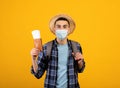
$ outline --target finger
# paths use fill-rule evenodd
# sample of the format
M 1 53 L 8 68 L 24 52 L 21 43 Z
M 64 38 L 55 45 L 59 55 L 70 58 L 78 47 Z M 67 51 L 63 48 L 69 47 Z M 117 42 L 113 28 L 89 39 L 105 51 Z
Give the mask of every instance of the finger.
M 34 53 L 31 55 L 38 55 L 38 53 Z
M 77 56 L 79 55 L 78 51 L 77 53 L 72 53 L 72 55 L 76 57 Z
M 76 55 L 83 57 L 83 56 L 79 51 Z
M 75 56 L 76 58 L 80 58 L 81 56 L 78 52 Z
M 37 55 L 39 52 L 35 50 L 34 50 L 32 51 L 31 52 L 32 55 Z
M 77 52 L 76 55 L 82 55 L 81 52 Z
M 35 48 L 34 49 L 35 51 L 39 51 L 39 49 Z
M 75 53 L 72 53 L 73 56 L 75 56 Z
M 83 59 L 83 56 L 81 55 L 76 55 L 77 60 L 79 60 Z
M 71 54 L 73 55 L 75 60 L 79 60 L 84 58 L 83 57 L 81 53 L 79 52 L 75 53 L 77 54 L 73 53 Z
M 40 49 L 33 49 L 32 52 L 37 52 L 38 54 L 39 50 Z
M 77 60 L 76 55 L 77 54 L 73 53 L 71 54 L 73 55 L 75 60 Z
M 80 58 L 79 54 L 78 56 L 77 54 L 75 57 L 75 60 L 79 60 Z
M 75 60 L 79 60 L 76 58 L 75 56 Z

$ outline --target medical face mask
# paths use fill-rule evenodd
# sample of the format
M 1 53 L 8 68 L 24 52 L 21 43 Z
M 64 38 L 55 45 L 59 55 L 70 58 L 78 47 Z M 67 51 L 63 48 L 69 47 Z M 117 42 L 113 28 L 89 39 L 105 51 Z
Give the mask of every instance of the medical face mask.
M 68 32 L 68 30 L 64 29 L 57 29 L 55 33 L 58 39 L 59 38 L 60 40 L 64 40 L 67 36 Z

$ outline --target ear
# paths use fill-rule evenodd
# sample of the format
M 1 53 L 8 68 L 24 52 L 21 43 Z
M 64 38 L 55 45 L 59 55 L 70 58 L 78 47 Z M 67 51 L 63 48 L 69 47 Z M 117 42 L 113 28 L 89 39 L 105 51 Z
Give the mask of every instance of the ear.
M 56 30 L 54 26 L 53 30 L 54 34 Z
M 70 32 L 70 28 L 68 28 L 68 35 Z

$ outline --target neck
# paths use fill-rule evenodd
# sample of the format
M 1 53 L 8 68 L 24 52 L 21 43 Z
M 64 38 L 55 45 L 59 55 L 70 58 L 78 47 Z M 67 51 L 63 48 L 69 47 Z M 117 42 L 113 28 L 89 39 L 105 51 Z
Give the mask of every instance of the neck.
M 66 44 L 67 42 L 67 38 L 66 38 L 63 40 L 61 40 L 57 38 L 57 42 L 62 45 Z

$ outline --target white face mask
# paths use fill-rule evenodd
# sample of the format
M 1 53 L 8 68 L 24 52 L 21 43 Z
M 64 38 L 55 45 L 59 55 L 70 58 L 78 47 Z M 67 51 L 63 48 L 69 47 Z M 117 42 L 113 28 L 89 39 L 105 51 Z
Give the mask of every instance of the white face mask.
M 67 37 L 68 31 L 67 29 L 57 29 L 55 32 L 55 33 L 58 39 L 59 38 L 61 40 L 63 40 Z

